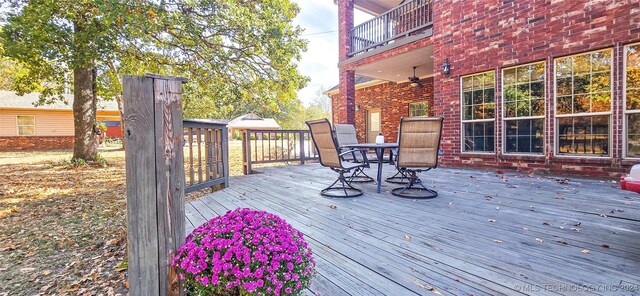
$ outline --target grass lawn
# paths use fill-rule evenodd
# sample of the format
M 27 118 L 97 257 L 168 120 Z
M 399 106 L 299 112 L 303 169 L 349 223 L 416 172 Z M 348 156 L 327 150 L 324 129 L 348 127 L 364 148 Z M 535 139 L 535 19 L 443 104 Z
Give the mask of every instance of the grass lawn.
M 124 151 L 110 150 L 100 152 L 109 164 L 107 167 L 71 167 L 68 162 L 71 157 L 71 151 L 33 152 L 0 152 L 0 246 L 0 295 L 69 294 L 127 294 L 126 263 L 126 222 L 125 171 Z M 242 174 L 241 141 L 231 141 L 230 146 L 230 175 Z M 189 195 L 188 200 L 211 191 L 205 190 Z

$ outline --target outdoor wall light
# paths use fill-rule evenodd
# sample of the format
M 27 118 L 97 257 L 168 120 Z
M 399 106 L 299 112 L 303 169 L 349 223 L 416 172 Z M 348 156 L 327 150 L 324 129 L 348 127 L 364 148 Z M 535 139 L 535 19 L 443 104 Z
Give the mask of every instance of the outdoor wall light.
M 449 62 L 448 58 L 446 58 L 444 63 L 441 66 L 443 75 L 444 74 L 450 74 L 451 68 L 451 64 Z
M 361 105 L 360 104 L 356 104 L 355 106 L 355 110 L 358 111 L 361 109 Z

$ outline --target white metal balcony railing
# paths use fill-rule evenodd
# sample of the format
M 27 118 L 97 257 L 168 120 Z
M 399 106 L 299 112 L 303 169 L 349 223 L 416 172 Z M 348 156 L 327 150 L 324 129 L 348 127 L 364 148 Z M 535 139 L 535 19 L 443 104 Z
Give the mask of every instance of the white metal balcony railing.
M 432 21 L 431 0 L 410 0 L 410 1 L 386 12 L 366 22 L 356 26 L 350 30 L 351 42 L 351 50 L 349 55 L 352 56 L 389 43 L 399 37 L 404 36 L 422 29 L 432 26 Z

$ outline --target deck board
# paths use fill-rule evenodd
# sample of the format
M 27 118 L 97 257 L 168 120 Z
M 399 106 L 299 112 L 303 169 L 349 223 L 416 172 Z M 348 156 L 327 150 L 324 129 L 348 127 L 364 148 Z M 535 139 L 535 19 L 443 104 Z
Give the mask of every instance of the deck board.
M 440 196 L 431 200 L 413 200 L 394 197 L 388 191 L 398 185 L 385 183 L 381 194 L 375 193 L 375 184 L 357 184 L 366 194 L 352 199 L 331 199 L 320 196 L 318 192 L 335 178 L 335 173 L 316 164 L 262 169 L 264 173 L 230 178 L 230 187 L 190 202 L 186 207 L 188 231 L 215 216 L 238 207 L 261 209 L 278 214 L 304 233 L 318 261 L 318 273 L 308 293 L 326 295 L 427 295 L 435 293 L 445 295 L 611 295 L 611 287 L 623 281 L 637 290 L 615 291 L 615 295 L 638 295 L 640 282 L 640 195 L 616 189 L 617 184 L 594 180 L 570 178 L 568 183 L 559 178 L 463 169 L 440 168 L 420 177 L 429 185 L 437 189 Z M 574 289 L 578 285 L 604 285 L 599 289 Z M 551 284 L 561 287 L 556 289 L 544 289 Z M 392 174 L 392 167 L 387 167 L 385 174 Z M 515 288 L 529 285 L 528 291 Z

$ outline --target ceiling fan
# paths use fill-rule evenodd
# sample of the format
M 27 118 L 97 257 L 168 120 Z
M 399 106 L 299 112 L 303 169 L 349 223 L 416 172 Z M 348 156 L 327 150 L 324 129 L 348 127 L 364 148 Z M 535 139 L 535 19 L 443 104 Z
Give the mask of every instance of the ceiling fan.
M 420 80 L 416 75 L 416 70 L 417 66 L 414 66 L 413 69 L 413 75 L 412 77 L 408 77 L 409 82 L 410 80 L 410 84 L 412 87 L 416 87 L 421 86 Z

